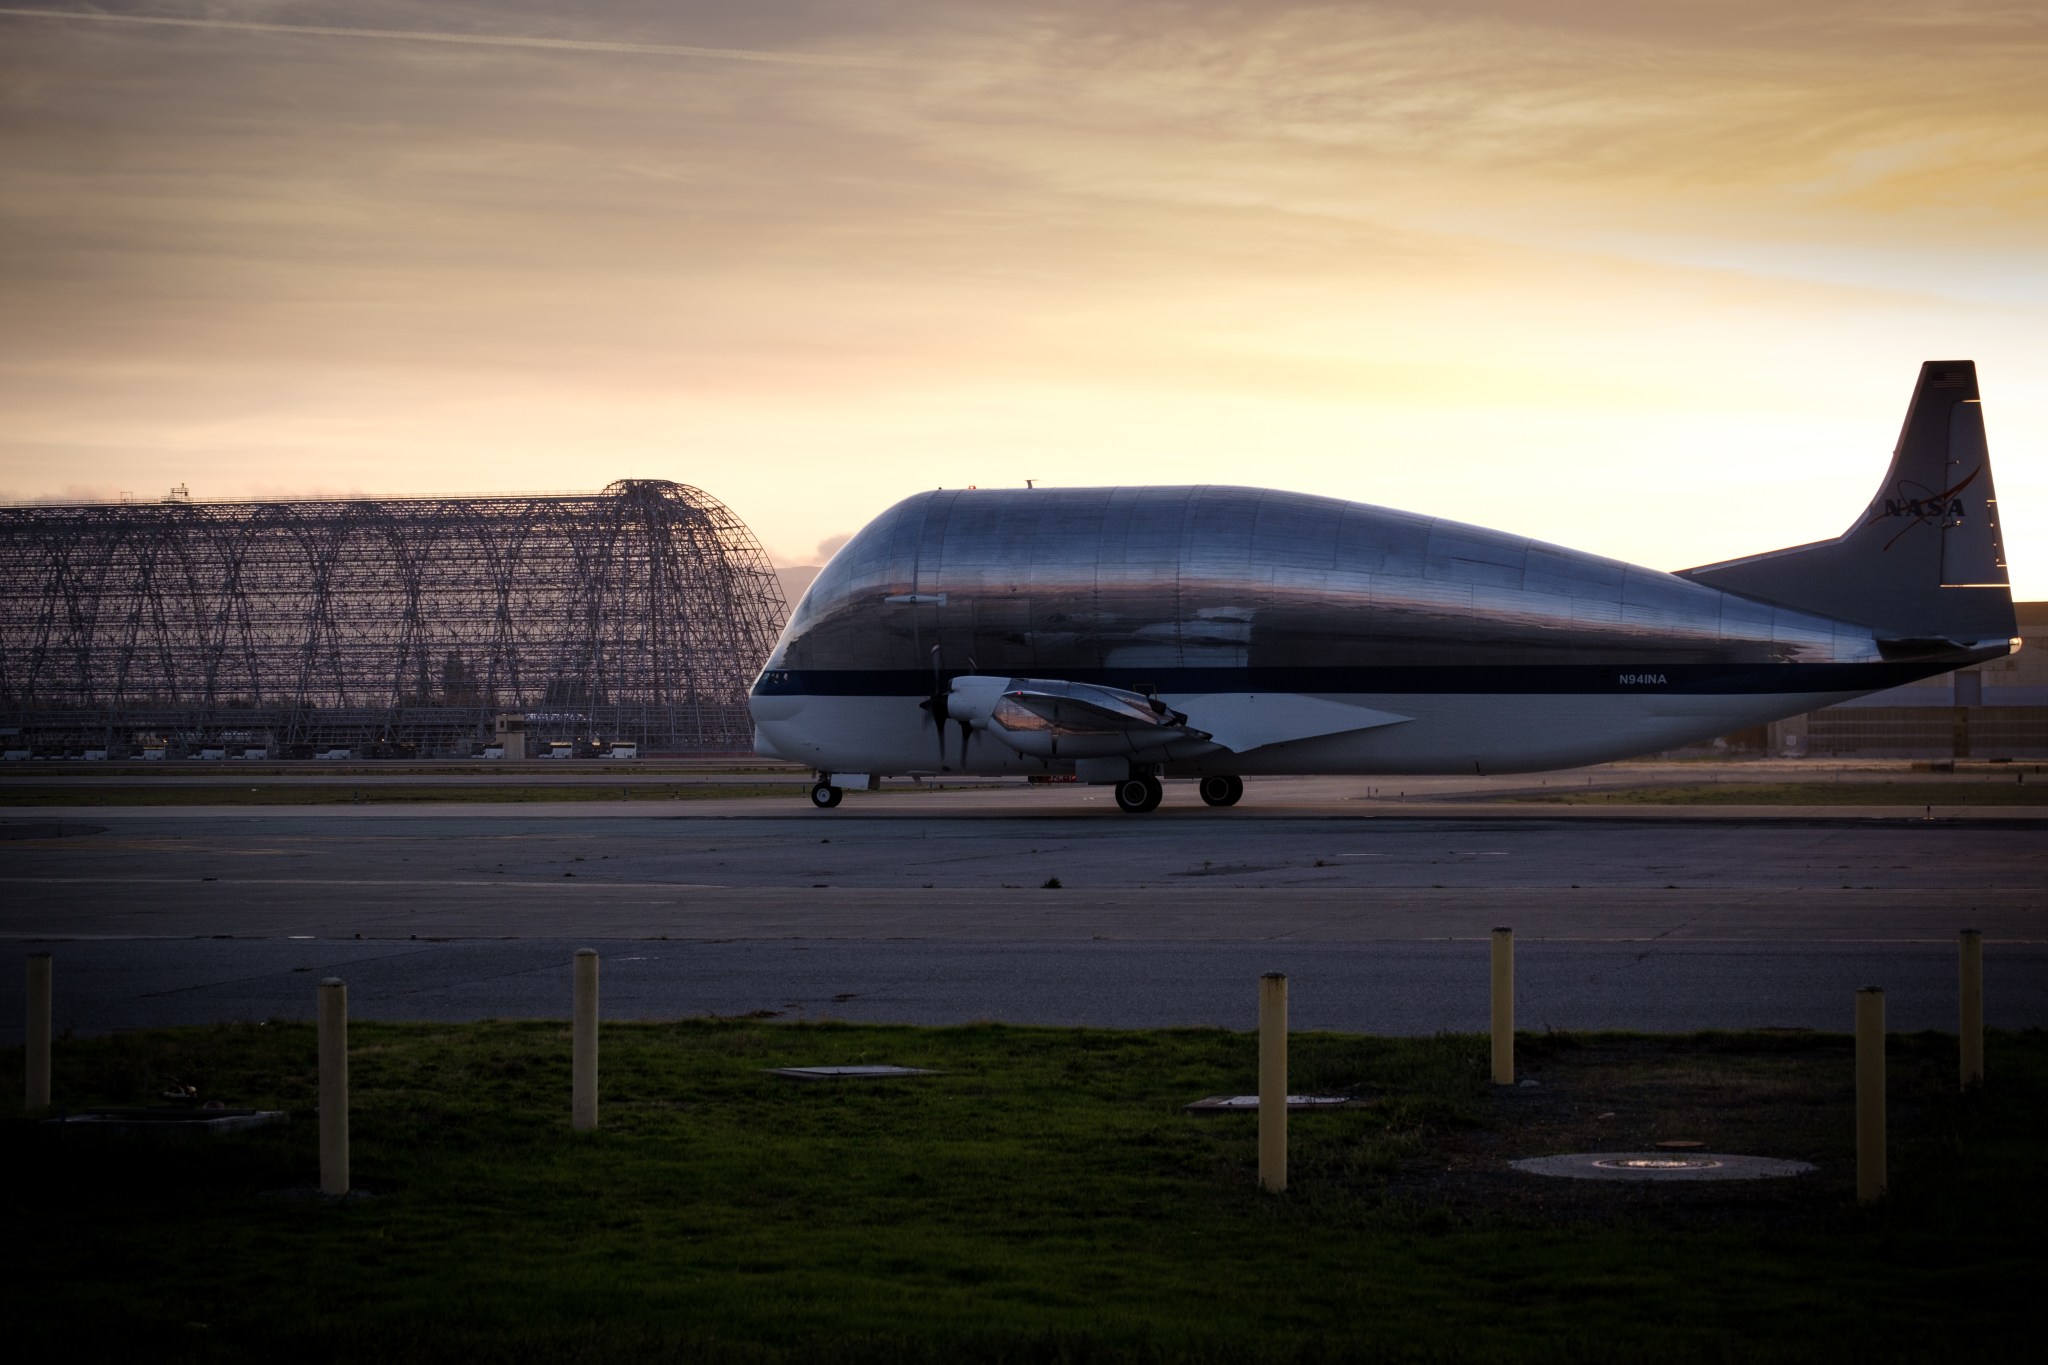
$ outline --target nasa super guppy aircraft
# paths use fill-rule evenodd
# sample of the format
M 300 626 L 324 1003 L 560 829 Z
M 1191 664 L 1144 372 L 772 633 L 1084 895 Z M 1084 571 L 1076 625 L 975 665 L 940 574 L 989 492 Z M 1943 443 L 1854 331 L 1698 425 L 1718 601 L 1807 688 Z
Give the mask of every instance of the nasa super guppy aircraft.
M 808 588 L 751 691 L 757 751 L 814 767 L 813 803 L 826 809 L 883 775 L 1067 774 L 1113 788 L 1123 811 L 1156 809 L 1165 777 L 1196 778 L 1207 805 L 1234 805 L 1250 775 L 1500 773 L 1592 764 L 1694 742 L 2008 654 L 2018 644 L 1973 362 L 1925 363 L 1891 465 L 1870 505 L 1834 539 L 1668 574 L 1456 522 L 1328 498 L 1231 486 L 934 490 L 898 502 L 849 540 Z

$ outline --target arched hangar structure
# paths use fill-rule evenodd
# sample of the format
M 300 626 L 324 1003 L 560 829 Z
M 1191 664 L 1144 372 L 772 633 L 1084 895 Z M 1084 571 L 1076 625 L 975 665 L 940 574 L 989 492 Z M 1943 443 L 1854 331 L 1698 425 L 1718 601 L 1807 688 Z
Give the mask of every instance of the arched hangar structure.
M 554 739 L 634 742 L 654 751 L 742 750 L 748 746 L 747 684 L 772 645 L 786 609 L 761 545 L 732 510 L 698 489 L 660 480 L 625 480 L 592 494 L 216 503 L 193 502 L 0 508 L 0 729 L 7 748 L 41 753 L 135 746 L 262 748 L 271 753 L 471 754 L 508 715 L 521 717 L 529 745 Z

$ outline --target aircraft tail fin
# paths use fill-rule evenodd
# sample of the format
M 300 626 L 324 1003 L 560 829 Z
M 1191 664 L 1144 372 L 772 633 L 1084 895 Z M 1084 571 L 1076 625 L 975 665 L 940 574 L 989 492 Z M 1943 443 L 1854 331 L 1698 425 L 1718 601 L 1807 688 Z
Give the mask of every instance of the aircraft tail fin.
M 1869 507 L 1839 538 L 1680 571 L 1679 576 L 1739 595 L 1870 627 L 1887 640 L 1967 643 L 2011 638 L 2016 627 L 1999 529 L 1997 503 L 1973 361 L 1930 361 L 1923 365 L 1890 467 Z

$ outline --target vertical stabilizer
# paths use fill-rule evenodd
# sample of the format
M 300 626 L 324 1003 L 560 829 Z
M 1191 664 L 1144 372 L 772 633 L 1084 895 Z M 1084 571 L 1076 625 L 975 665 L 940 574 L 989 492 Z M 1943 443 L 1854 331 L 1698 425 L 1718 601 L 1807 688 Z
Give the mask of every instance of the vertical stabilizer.
M 1837 539 L 1681 571 L 1682 576 L 1722 590 L 1869 627 L 1886 639 L 1968 642 L 2009 639 L 2016 630 L 1997 518 L 1998 509 L 1974 364 L 1966 360 L 1924 363 L 1889 469 L 1870 505 Z

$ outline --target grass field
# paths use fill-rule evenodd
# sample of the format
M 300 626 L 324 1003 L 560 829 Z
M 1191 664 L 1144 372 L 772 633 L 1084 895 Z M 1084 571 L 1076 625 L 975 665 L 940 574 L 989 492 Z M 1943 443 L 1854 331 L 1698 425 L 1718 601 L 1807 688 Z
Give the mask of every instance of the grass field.
M 1502 800 L 1583 805 L 1607 804 L 1939 807 L 2048 805 L 2048 779 L 2029 784 L 2009 780 L 1960 782 L 1923 780 L 1755 783 L 1737 781 L 1611 789 L 1562 790 L 1552 793 L 1520 793 Z
M 59 1100 L 145 1103 L 175 1077 L 227 1102 L 290 1109 L 290 1126 L 211 1140 L 97 1141 L 8 1124 L 5 1313 L 24 1358 L 108 1358 L 129 1347 L 154 1360 L 903 1361 L 1743 1360 L 2021 1358 L 2036 1328 L 2046 1176 L 2038 1124 L 2048 1093 L 2048 1034 L 1993 1035 L 1986 1092 L 1955 1095 L 1953 1038 L 1892 1039 L 1893 1196 L 1871 1209 L 1853 1203 L 1851 1054 L 1846 1039 L 1806 1034 L 1523 1038 L 1524 1088 L 1490 1087 L 1482 1039 L 1295 1036 L 1295 1089 L 1347 1089 L 1366 1107 L 1293 1117 L 1293 1187 L 1282 1197 L 1256 1193 L 1253 1120 L 1186 1116 L 1186 1101 L 1254 1087 L 1255 1039 L 1222 1031 L 1087 1031 L 978 1026 L 943 1030 L 695 1020 L 605 1028 L 602 1129 L 568 1130 L 568 1030 L 560 1024 L 357 1025 L 352 1033 L 355 1181 L 368 1195 L 333 1203 L 305 1193 L 316 1169 L 311 1028 L 285 1023 L 59 1041 Z M 1546 1181 L 1508 1171 L 1511 1156 L 1636 1147 L 1670 1137 L 1821 1163 L 1820 1173 L 1788 1181 L 1653 1188 Z M 789 1082 L 762 1074 L 770 1066 L 883 1061 L 941 1069 L 937 1078 L 863 1085 Z M 20 1095 L 20 1050 L 6 1052 L 0 1084 Z

